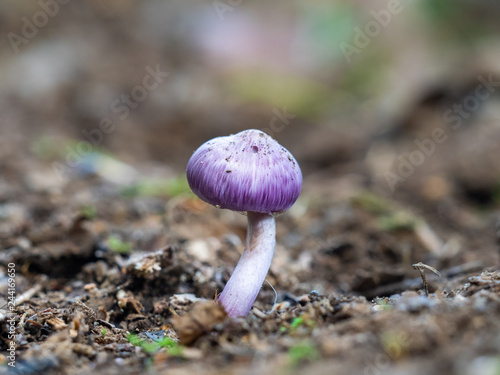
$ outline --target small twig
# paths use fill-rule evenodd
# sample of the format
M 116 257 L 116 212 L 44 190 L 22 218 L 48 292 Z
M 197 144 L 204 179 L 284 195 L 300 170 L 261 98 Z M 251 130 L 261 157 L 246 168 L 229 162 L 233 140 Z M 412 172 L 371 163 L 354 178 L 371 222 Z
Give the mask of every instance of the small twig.
M 420 262 L 411 266 L 416 270 L 418 270 L 421 276 L 425 294 L 428 298 L 429 293 L 428 292 L 428 287 L 426 279 L 424 272 L 424 270 L 428 270 L 432 272 L 438 276 L 439 278 L 442 274 L 434 268 L 421 262 Z
M 111 329 L 116 328 L 116 326 L 106 321 L 101 319 L 98 319 L 95 321 L 106 327 Z
M 269 285 L 271 287 L 275 294 L 275 298 L 274 301 L 273 306 L 276 305 L 277 300 L 278 298 L 278 294 L 277 292 L 271 283 L 266 279 L 265 280 Z
M 48 308 L 41 311 L 37 312 L 26 320 L 26 323 L 31 322 L 29 323 L 38 324 L 34 322 L 35 318 L 37 318 L 38 315 L 45 315 L 47 313 L 52 311 L 52 308 Z
M 19 326 L 23 326 L 24 325 L 24 321 L 26 317 L 27 313 L 26 311 L 21 317 L 20 321 L 19 322 Z
M 29 300 L 30 299 L 39 292 L 40 292 L 44 285 L 44 283 L 47 279 L 46 275 L 45 277 L 44 275 L 38 282 L 35 286 L 25 292 L 16 299 L 15 304 L 17 306 Z
M 368 298 L 373 298 L 379 296 L 389 296 L 393 294 L 400 293 L 406 290 L 413 290 L 420 289 L 422 282 L 421 276 L 413 279 L 407 279 L 389 284 L 376 287 L 372 289 L 363 290 L 363 294 Z M 484 270 L 484 264 L 480 261 L 475 261 L 452 267 L 441 271 L 442 277 L 447 279 L 464 277 L 468 274 Z

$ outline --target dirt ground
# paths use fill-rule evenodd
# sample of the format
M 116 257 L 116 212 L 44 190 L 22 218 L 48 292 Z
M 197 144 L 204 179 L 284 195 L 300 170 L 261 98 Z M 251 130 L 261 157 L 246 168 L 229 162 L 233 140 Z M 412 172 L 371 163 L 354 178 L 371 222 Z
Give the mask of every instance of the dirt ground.
M 5 36 L 0 54 L 0 290 L 0 374 L 124 375 L 141 374 L 425 374 L 490 375 L 500 374 L 500 112 L 498 48 L 488 41 L 495 40 L 498 6 L 459 1 L 461 9 L 444 20 L 432 12 L 436 30 L 415 35 L 411 21 L 417 12 L 400 16 L 349 64 L 341 56 L 321 55 L 310 40 L 311 58 L 298 67 L 280 50 L 297 23 L 332 12 L 332 25 L 340 11 L 370 17 L 369 8 L 362 3 L 320 2 L 316 13 L 295 5 L 234 4 L 223 20 L 213 4 L 126 0 L 58 2 L 45 25 L 19 45 Z M 270 272 L 248 317 L 228 319 L 223 308 L 215 303 L 243 251 L 246 216 L 207 205 L 190 192 L 184 173 L 190 154 L 206 140 L 250 128 L 264 129 L 294 154 L 304 173 L 303 191 L 293 208 L 277 217 L 277 244 Z M 0 8 L 1 32 L 22 34 L 26 19 L 33 22 L 41 4 L 7 1 Z M 458 43 L 449 32 L 459 22 L 463 35 L 471 35 L 472 19 L 482 22 L 481 38 Z M 247 21 L 263 16 L 260 28 Z M 402 36 L 413 36 L 411 49 Z M 382 10 L 386 2 L 373 2 Z

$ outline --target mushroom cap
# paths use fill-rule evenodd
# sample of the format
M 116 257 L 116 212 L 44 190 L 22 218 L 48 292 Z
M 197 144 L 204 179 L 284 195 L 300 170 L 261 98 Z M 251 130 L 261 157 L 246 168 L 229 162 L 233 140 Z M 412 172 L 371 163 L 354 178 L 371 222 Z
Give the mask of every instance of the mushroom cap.
M 253 129 L 249 129 L 233 135 L 215 138 L 203 144 L 194 153 L 187 164 L 187 177 L 189 185 L 194 193 L 204 201 L 217 207 L 241 212 L 250 211 L 265 213 L 277 213 L 285 211 L 293 205 L 300 193 L 302 182 L 302 174 L 298 163 L 289 151 L 264 132 Z

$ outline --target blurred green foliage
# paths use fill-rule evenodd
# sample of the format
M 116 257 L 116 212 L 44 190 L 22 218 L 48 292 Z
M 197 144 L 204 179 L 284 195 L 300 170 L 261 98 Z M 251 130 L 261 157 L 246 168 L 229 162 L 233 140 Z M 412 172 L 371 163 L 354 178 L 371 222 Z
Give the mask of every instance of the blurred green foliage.
M 498 33 L 498 29 L 495 20 L 493 12 L 488 12 L 488 6 L 493 11 L 495 10 L 495 5 L 493 1 L 447 0 L 422 0 L 418 2 L 424 18 L 425 25 L 431 27 L 434 33 L 448 42 L 452 41 L 458 44 L 472 44 L 483 38 L 491 36 Z M 437 42 L 435 46 L 441 46 L 442 43 Z M 491 18 L 487 17 L 489 13 L 491 14 Z M 498 4 L 496 10 L 498 13 Z
M 177 177 L 170 179 L 159 179 L 155 180 L 151 179 L 144 179 L 131 186 L 126 187 L 121 190 L 121 194 L 126 197 L 145 196 L 160 196 L 175 197 L 183 195 L 190 196 L 194 195 L 191 191 L 185 174 L 182 174 Z
M 305 361 L 312 362 L 321 358 L 320 354 L 314 343 L 310 341 L 303 341 L 294 345 L 289 349 L 288 353 L 289 363 L 292 367 L 296 367 L 301 363 Z
M 414 230 L 419 223 L 419 219 L 412 213 L 400 208 L 393 203 L 383 198 L 371 193 L 365 192 L 367 193 L 362 193 L 353 198 L 353 203 L 356 204 L 365 210 L 376 215 L 376 224 L 377 228 L 385 231 L 408 230 Z
M 159 351 L 165 349 L 168 355 L 177 357 L 181 357 L 184 347 L 178 344 L 179 343 L 170 337 L 166 336 L 161 339 L 157 341 L 150 341 L 139 338 L 138 336 L 132 333 L 128 333 L 127 339 L 132 345 L 140 347 L 147 353 L 154 353 Z
M 55 138 L 47 136 L 40 136 L 35 138 L 31 141 L 30 148 L 31 152 L 37 157 L 41 159 L 52 159 L 61 156 L 61 150 L 64 149 L 60 146 Z
M 80 207 L 80 214 L 84 217 L 89 220 L 92 220 L 96 218 L 97 216 L 97 210 L 95 206 L 93 205 L 88 204 Z
M 110 250 L 117 253 L 122 254 L 129 254 L 132 250 L 132 245 L 131 243 L 122 241 L 121 238 L 115 235 L 113 235 L 109 237 L 107 242 Z

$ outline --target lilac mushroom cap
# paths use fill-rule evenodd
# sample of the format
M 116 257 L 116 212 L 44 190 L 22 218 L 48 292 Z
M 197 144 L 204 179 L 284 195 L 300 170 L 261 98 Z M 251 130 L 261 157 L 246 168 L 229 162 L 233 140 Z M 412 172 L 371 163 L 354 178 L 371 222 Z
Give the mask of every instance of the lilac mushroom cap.
M 299 196 L 302 184 L 302 175 L 299 165 L 291 153 L 267 134 L 259 130 L 251 129 L 230 136 L 214 138 L 200 146 L 191 157 L 187 166 L 187 180 L 194 193 L 204 201 L 217 207 L 241 212 L 248 211 L 273 214 L 285 211 L 291 207 Z

